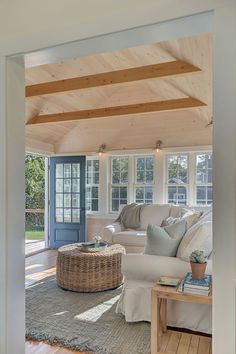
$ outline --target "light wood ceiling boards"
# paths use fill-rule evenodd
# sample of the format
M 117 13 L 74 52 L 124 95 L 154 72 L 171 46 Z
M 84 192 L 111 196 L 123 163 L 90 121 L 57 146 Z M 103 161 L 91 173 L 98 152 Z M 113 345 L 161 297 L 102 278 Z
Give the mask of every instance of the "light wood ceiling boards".
M 174 61 L 132 68 L 113 71 L 91 75 L 49 82 L 26 86 L 26 91 L 25 93 L 26 97 L 39 96 L 43 95 L 76 90 L 102 86 L 118 84 L 142 80 L 172 76 L 176 76 L 195 73 L 201 71 L 201 69 L 188 63 L 178 60 Z
M 132 141 L 147 145 L 148 138 L 155 140 L 154 135 L 159 137 L 169 146 L 188 146 L 192 140 L 192 145 L 211 144 L 212 138 L 212 128 L 205 128 L 212 116 L 212 35 L 208 33 L 193 37 L 181 38 L 176 40 L 159 43 L 155 43 L 108 53 L 103 53 L 32 68 L 26 70 L 26 86 L 37 85 L 42 83 L 81 77 L 121 70 L 176 61 L 183 61 L 203 70 L 193 75 L 181 75 L 173 77 L 156 78 L 96 87 L 46 95 L 26 97 L 26 123 L 33 117 L 60 113 L 98 109 L 106 107 L 122 106 L 148 102 L 153 102 L 191 97 L 205 103 L 203 107 L 184 110 L 136 114 L 117 117 L 72 121 L 49 124 L 26 125 L 26 136 L 39 142 L 52 143 L 55 147 L 55 152 L 78 152 L 84 149 L 96 151 L 100 143 L 117 141 L 116 148 L 135 145 Z M 86 144 L 82 143 L 84 134 L 89 139 Z M 117 128 L 122 124 L 122 132 Z M 146 139 L 143 143 L 142 136 Z

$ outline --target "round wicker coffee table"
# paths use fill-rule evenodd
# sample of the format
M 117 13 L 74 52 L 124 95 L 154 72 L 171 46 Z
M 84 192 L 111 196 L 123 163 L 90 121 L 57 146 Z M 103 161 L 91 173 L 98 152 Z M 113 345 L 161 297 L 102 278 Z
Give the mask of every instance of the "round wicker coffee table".
M 80 244 L 69 244 L 58 249 L 57 264 L 56 273 L 57 283 L 61 288 L 73 291 L 82 292 L 97 292 L 116 288 L 122 284 L 123 277 L 121 271 L 121 256 L 125 251 L 124 247 L 118 244 L 108 246 L 105 250 L 94 253 L 85 253 L 80 251 Z

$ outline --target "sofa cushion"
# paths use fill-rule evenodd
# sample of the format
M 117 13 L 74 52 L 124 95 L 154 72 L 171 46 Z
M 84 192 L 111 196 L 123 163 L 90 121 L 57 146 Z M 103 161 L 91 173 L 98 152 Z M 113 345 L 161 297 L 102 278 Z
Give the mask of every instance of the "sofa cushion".
M 196 211 L 192 209 L 181 208 L 179 211 L 179 214 L 176 213 L 178 212 L 173 213 L 174 215 L 181 215 L 177 217 L 170 216 L 163 220 L 162 224 L 160 225 L 163 227 L 174 224 L 182 220 L 185 220 L 187 224 L 187 229 L 188 229 L 198 221 L 202 214 L 202 212 Z
M 200 250 L 204 251 L 204 252 L 207 257 L 211 254 L 212 250 L 212 221 L 203 221 L 203 222 L 193 225 L 187 232 L 183 238 L 179 246 L 177 254 L 177 257 L 183 259 L 181 260 L 189 261 L 189 258 L 192 252 L 196 250 Z
M 125 230 L 125 231 L 118 233 L 113 234 L 113 243 L 116 243 L 129 246 L 134 246 L 132 245 L 139 246 L 144 246 L 145 244 L 146 235 L 146 231 L 129 230 Z
M 186 231 L 186 222 L 187 221 L 183 220 L 179 222 L 172 225 L 167 226 L 163 228 L 158 226 L 149 224 L 147 230 L 147 235 L 145 247 L 144 254 L 155 255 L 175 257 L 176 255 L 179 244 L 183 236 Z
M 146 205 L 143 209 L 141 213 L 141 230 L 147 230 L 148 224 L 152 224 L 160 226 L 163 220 L 169 216 L 170 209 L 170 205 L 168 204 L 155 204 L 151 205 Z
M 183 206 L 177 205 L 172 204 L 170 210 L 169 216 L 173 218 L 177 218 L 181 217 L 181 213 L 182 207 Z

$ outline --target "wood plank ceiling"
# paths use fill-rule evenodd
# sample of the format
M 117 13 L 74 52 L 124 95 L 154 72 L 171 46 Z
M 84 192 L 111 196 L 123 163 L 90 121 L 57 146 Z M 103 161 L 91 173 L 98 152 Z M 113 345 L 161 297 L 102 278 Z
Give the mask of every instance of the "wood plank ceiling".
M 64 153 L 90 151 L 97 151 L 99 146 L 104 143 L 108 146 L 108 150 L 121 149 L 147 148 L 155 145 L 156 140 L 161 139 L 165 147 L 204 145 L 210 145 L 212 141 L 212 129 L 205 127 L 212 120 L 212 37 L 210 33 L 199 36 L 137 47 L 115 52 L 99 54 L 92 56 L 26 69 L 26 134 L 28 150 L 32 146 L 54 151 L 56 153 Z

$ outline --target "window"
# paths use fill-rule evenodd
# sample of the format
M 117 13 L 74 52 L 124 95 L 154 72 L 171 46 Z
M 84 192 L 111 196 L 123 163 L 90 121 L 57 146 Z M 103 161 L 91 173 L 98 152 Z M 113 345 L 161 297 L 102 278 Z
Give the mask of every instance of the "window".
M 153 202 L 153 195 L 154 173 L 154 157 L 152 156 L 143 156 L 139 157 L 135 157 L 135 199 L 137 203 L 143 203 L 152 204 Z
M 199 205 L 208 205 L 212 204 L 212 155 L 213 154 L 210 153 L 206 154 L 197 154 L 196 157 L 196 203 Z
M 87 211 L 92 212 L 98 212 L 99 210 L 99 160 L 97 159 L 88 159 L 86 163 L 86 193 L 86 205 Z
M 167 181 L 168 199 L 168 203 L 179 204 L 187 204 L 187 198 L 188 176 L 188 155 L 176 155 L 167 155 Z
M 129 166 L 129 158 L 127 157 L 112 157 L 111 160 L 111 212 L 115 212 L 119 211 L 119 208 L 121 204 L 127 204 L 128 202 L 128 182 L 129 172 L 128 174 Z

